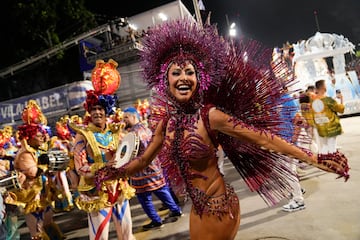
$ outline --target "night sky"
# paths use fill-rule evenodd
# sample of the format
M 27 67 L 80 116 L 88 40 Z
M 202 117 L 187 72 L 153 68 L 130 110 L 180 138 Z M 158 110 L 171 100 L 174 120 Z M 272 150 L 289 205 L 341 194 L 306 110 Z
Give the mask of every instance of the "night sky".
M 206 10 L 211 12 L 211 23 L 217 25 L 221 35 L 227 36 L 229 27 L 227 26 L 226 15 L 230 23 L 235 22 L 237 27 L 238 37 L 250 38 L 261 42 L 269 48 L 280 47 L 286 42 L 295 43 L 299 40 L 307 39 L 315 34 L 319 27 L 321 33 L 336 33 L 346 37 L 360 49 L 360 0 L 242 0 L 202 0 Z M 45 89 L 51 88 L 82 79 L 82 74 L 79 64 L 79 55 L 78 48 L 72 48 L 67 51 L 63 61 L 57 65 L 53 65 L 51 61 L 44 61 L 37 65 L 33 64 L 20 73 L 5 79 L 0 79 L 3 87 L 0 91 L 0 101 L 25 95 Z M 109 0 L 105 1 L 93 0 L 85 0 L 85 6 L 95 15 L 99 25 L 119 17 L 130 17 L 175 0 L 149 0 L 129 1 Z M 23 60 L 29 56 L 24 54 L 24 58 L 18 59 L 12 56 L 13 48 L 7 46 L 17 44 L 11 40 L 16 34 L 17 26 L 10 24 L 7 17 L 12 11 L 7 11 L 1 16 L 3 20 L 0 24 L 2 30 L 7 29 L 5 36 L 2 40 L 2 50 L 5 54 L 0 62 L 1 69 Z M 182 0 L 185 5 L 194 15 L 193 0 Z M 63 30 L 61 42 L 66 39 L 65 35 L 70 33 Z M 313 11 L 318 13 L 316 19 Z M 6 1 L 9 6 L 12 0 Z
M 238 28 L 237 31 L 244 36 L 258 40 L 271 47 L 280 46 L 287 41 L 293 43 L 301 39 L 306 39 L 314 35 L 319 28 L 321 32 L 341 34 L 343 35 L 356 45 L 360 42 L 360 0 L 298 0 L 296 1 L 290 0 L 202 0 L 206 9 L 211 12 L 211 22 L 218 24 L 220 32 L 224 35 L 227 34 L 227 27 L 226 14 L 230 23 L 235 22 Z M 108 0 L 103 4 L 99 4 L 99 1 L 87 2 L 88 7 L 94 12 L 111 17 L 129 17 L 142 12 L 172 1 L 161 0 L 153 1 L 133 1 L 127 2 L 127 6 L 115 7 L 111 3 L 113 2 L 119 4 L 119 1 Z M 194 13 L 193 0 L 183 0 L 184 5 L 188 8 L 191 13 Z M 317 12 L 318 25 L 316 22 L 314 11 Z

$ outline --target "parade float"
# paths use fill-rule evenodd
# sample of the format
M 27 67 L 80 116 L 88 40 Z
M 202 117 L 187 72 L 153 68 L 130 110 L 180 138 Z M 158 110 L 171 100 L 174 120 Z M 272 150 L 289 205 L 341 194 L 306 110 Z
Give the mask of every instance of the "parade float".
M 343 102 L 345 106 L 345 111 L 343 115 L 347 115 L 351 114 L 360 113 L 360 90 L 359 79 L 356 71 L 346 67 L 346 58 L 355 53 L 355 45 L 342 35 L 316 32 L 316 34 L 308 39 L 299 41 L 293 44 L 285 44 L 281 52 L 282 58 L 294 75 L 295 80 L 295 84 L 291 86 L 291 90 L 305 90 L 309 85 L 314 85 L 317 80 L 325 79 L 327 87 L 327 95 L 336 99 L 336 91 L 341 91 L 343 98 Z M 279 55 L 279 49 L 274 49 L 274 56 Z

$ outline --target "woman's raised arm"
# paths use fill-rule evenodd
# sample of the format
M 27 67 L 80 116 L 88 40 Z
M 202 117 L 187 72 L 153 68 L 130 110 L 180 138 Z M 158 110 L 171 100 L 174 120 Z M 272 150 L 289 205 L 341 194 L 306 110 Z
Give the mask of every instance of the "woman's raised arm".
M 210 128 L 236 138 L 246 143 L 256 144 L 262 148 L 292 157 L 326 171 L 338 174 L 346 180 L 349 178 L 348 171 L 349 169 L 346 158 L 342 156 L 335 156 L 331 159 L 318 159 L 317 156 L 305 151 L 298 147 L 286 141 L 280 137 L 267 131 L 261 131 L 244 123 L 217 109 L 211 108 L 209 114 Z

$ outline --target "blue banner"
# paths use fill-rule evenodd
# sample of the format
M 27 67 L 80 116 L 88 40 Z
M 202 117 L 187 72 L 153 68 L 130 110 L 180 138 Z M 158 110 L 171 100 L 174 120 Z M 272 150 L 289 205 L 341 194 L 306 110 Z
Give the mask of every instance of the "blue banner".
M 93 69 L 95 65 L 91 64 L 90 65 L 87 61 L 87 57 L 97 54 L 98 51 L 100 51 L 100 46 L 98 46 L 88 41 L 84 40 L 83 40 L 79 42 L 79 52 L 80 52 L 79 56 L 80 70 L 81 72 L 85 72 Z
M 82 107 L 83 104 L 86 98 L 86 90 L 93 89 L 91 81 L 82 81 L 80 82 L 76 82 L 55 88 L 40 92 L 30 95 L 2 102 L 0 102 L 0 124 L 13 123 L 21 119 L 21 115 L 23 110 L 27 104 L 28 100 L 35 100 L 41 108 L 44 115 L 52 115 L 58 113 L 63 113 L 76 108 Z

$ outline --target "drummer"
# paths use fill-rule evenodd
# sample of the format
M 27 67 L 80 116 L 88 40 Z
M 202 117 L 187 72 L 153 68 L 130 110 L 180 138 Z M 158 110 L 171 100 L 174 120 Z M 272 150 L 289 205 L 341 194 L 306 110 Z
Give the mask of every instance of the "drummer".
M 15 157 L 14 164 L 14 168 L 19 172 L 19 181 L 23 189 L 11 190 L 5 200 L 6 203 L 18 206 L 22 208 L 25 215 L 25 220 L 32 239 L 62 239 L 64 237 L 59 228 L 53 221 L 53 212 L 51 208 L 52 199 L 50 187 L 48 180 L 47 170 L 48 158 L 40 147 L 44 145 L 47 133 L 45 126 L 47 121 L 40 108 L 37 104 L 35 100 L 30 100 L 22 113 L 22 119 L 25 123 L 18 127 L 19 133 L 19 139 L 21 142 L 21 146 Z
M 20 239 L 20 234 L 18 230 L 19 227 L 18 220 L 19 211 L 16 207 L 5 204 L 3 198 L 7 196 L 7 190 L 15 188 L 20 187 L 19 182 L 15 180 L 15 182 L 13 176 L 18 177 L 13 170 L 13 163 L 16 153 L 18 150 L 16 143 L 15 137 L 13 135 L 13 128 L 10 126 L 6 126 L 0 130 L 0 177 L 2 180 L 3 184 L 1 184 L 0 191 L 1 192 L 0 197 L 1 201 L 0 206 L 1 211 L 0 214 L 0 221 L 2 221 L 2 225 L 0 222 L 0 236 L 5 236 L 6 234 L 6 239 Z M 8 178 L 8 181 L 4 180 Z
M 15 155 L 15 154 L 18 149 L 14 146 L 13 147 L 14 139 L 12 136 L 13 132 L 13 128 L 10 126 L 6 126 L 2 129 L 0 129 L 0 171 L 3 170 L 2 173 L 5 174 L 7 173 L 5 172 L 13 169 L 13 162 Z M 1 172 L 0 175 L 1 177 Z
M 95 86 L 93 80 L 94 90 L 87 91 L 87 98 L 84 106 L 89 116 L 89 122 L 87 126 L 81 126 L 70 123 L 70 127 L 76 131 L 74 147 L 73 151 L 74 155 L 75 168 L 80 177 L 78 188 L 79 196 L 75 199 L 75 203 L 78 208 L 88 213 L 88 218 L 89 238 L 106 240 L 109 239 L 109 230 L 110 220 L 112 217 L 118 238 L 119 239 L 130 240 L 134 239 L 132 231 L 132 223 L 130 209 L 129 200 L 134 194 L 134 189 L 130 187 L 127 180 L 119 179 L 103 183 L 101 190 L 97 191 L 94 182 L 94 175 L 95 171 L 107 165 L 113 163 L 112 159 L 117 149 L 121 135 L 122 129 L 118 123 L 107 123 L 108 116 L 114 113 L 116 99 L 116 95 L 105 94 Z M 116 62 L 110 60 L 108 65 L 97 64 L 97 68 L 102 68 L 106 75 L 107 71 L 115 70 L 110 68 L 113 66 L 118 66 Z M 87 122 L 86 118 L 83 122 Z
M 70 139 L 72 138 L 71 134 L 67 126 L 67 121 L 69 118 L 66 114 L 66 116 L 60 118 L 60 120 L 56 123 L 55 127 L 56 131 L 56 135 L 51 137 L 50 145 L 50 149 L 54 150 L 60 153 L 61 156 L 55 159 L 61 159 L 61 162 L 55 163 L 53 164 L 57 167 L 58 163 L 61 169 L 58 168 L 54 170 L 54 181 L 59 192 L 58 196 L 55 200 L 55 211 L 69 211 L 73 209 L 73 199 L 72 194 L 70 190 L 69 183 L 67 176 L 67 171 L 70 170 L 67 166 L 68 162 L 65 162 L 65 159 L 70 159 L 70 153 L 72 148 Z
M 4 130 L 0 130 L 0 179 L 6 176 L 8 172 L 10 169 L 10 161 L 5 159 L 2 159 L 6 156 L 6 152 L 4 148 L 5 141 L 7 141 L 6 136 L 4 136 L 3 131 Z M 5 222 L 6 218 L 6 207 L 3 201 L 3 197 L 2 195 L 4 191 L 6 191 L 6 189 L 4 189 L 0 184 L 0 236 L 6 236 L 7 234 Z

